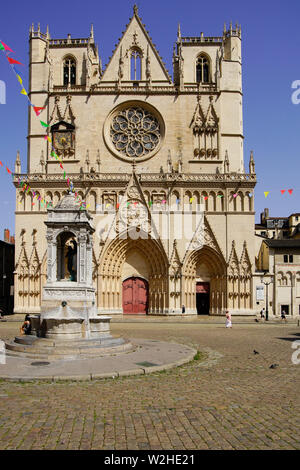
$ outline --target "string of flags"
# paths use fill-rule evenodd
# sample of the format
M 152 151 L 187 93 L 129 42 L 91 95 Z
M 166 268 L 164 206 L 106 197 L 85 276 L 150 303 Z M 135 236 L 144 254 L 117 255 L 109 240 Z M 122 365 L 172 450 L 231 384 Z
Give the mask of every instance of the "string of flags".
M 22 76 L 20 71 L 16 68 L 16 64 L 19 65 L 23 65 L 22 63 L 9 56 L 9 53 L 14 51 L 10 47 L 0 40 L 0 51 L 4 52 L 9 63 L 18 81 L 21 86 L 21 94 L 27 97 L 29 102 L 30 106 L 32 106 L 37 117 L 39 117 L 42 112 L 47 107 L 36 106 L 32 103 L 24 86 Z M 51 150 L 50 155 L 56 159 L 59 163 L 61 169 L 64 170 L 64 179 L 65 179 L 70 190 L 75 193 L 76 202 L 80 203 L 79 209 L 89 208 L 90 204 L 86 205 L 85 201 L 82 201 L 78 193 L 74 189 L 72 180 L 67 176 L 63 166 L 63 163 L 59 156 L 56 154 L 54 146 L 52 144 L 52 140 L 48 133 L 44 135 L 44 139 L 48 141 L 51 146 Z M 24 181 L 18 178 L 18 184 L 22 187 L 24 192 L 29 193 L 29 192 L 41 202 L 41 204 L 47 204 L 47 208 L 52 206 L 51 202 L 46 203 L 46 202 L 39 194 L 32 190 L 28 184 Z M 48 130 L 49 124 L 41 120 L 40 119 L 40 123 L 42 127 Z M 8 169 L 10 168 L 6 167 L 9 174 L 15 175 Z M 33 201 L 31 205 L 36 205 Z M 3 166 L 2 161 L 0 166 Z

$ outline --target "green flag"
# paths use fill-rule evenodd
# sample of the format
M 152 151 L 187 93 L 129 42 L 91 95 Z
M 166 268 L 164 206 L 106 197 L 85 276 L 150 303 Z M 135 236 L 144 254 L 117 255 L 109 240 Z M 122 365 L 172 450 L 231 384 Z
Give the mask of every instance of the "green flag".
M 0 43 L 0 50 L 5 50 L 5 49 L 1 42 Z
M 50 126 L 46 123 L 42 121 L 40 121 L 40 122 L 42 126 L 47 128 L 48 127 Z

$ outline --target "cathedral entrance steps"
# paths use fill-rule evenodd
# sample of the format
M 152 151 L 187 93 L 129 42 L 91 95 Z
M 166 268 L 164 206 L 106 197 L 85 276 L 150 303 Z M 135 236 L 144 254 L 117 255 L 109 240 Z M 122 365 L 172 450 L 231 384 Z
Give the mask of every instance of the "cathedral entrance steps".
M 52 339 L 32 337 L 17 337 L 12 341 L 5 342 L 7 355 L 32 358 L 45 359 L 69 359 L 89 357 L 98 357 L 109 354 L 126 352 L 132 350 L 133 346 L 128 340 L 118 337 L 109 337 L 97 339 L 67 340 L 59 340 L 53 341 Z

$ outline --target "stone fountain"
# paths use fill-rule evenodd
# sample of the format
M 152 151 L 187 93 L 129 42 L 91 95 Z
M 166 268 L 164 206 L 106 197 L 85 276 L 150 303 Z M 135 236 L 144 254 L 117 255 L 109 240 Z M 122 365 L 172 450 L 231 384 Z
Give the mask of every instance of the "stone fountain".
M 65 355 L 74 357 L 79 354 L 85 354 L 95 356 L 117 350 L 123 351 L 132 348 L 131 344 L 126 339 L 113 337 L 110 333 L 110 323 L 111 317 L 97 314 L 95 291 L 92 281 L 92 238 L 94 231 L 91 216 L 86 209 L 80 209 L 73 194 L 69 193 L 53 208 L 48 208 L 47 231 L 46 235 L 48 247 L 47 266 L 47 281 L 43 288 L 41 310 L 41 315 L 31 315 L 32 331 L 30 336 L 16 337 L 14 341 L 6 345 L 7 349 L 16 353 L 34 353 L 41 356 L 52 354 L 56 356 Z

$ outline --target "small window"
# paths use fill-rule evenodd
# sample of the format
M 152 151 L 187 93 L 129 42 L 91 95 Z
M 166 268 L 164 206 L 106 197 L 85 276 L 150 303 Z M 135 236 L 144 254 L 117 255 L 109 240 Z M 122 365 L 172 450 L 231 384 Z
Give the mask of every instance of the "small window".
M 141 54 L 139 50 L 135 49 L 134 48 L 131 52 L 130 65 L 130 79 L 134 81 L 138 81 L 141 80 Z
M 64 60 L 63 75 L 63 82 L 65 86 L 69 85 L 75 85 L 76 83 L 76 64 L 74 59 L 69 57 Z
M 284 255 L 284 263 L 288 263 L 288 255 Z
M 289 263 L 293 263 L 293 255 L 289 255 Z
M 196 79 L 197 83 L 208 83 L 210 79 L 209 68 L 209 62 L 208 58 L 204 55 L 200 55 L 197 60 L 196 67 Z
M 262 231 L 261 234 L 261 236 L 266 236 L 266 231 Z
M 298 221 L 298 216 L 297 217 L 296 215 L 295 220 Z

